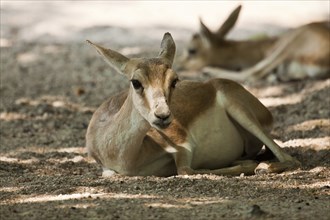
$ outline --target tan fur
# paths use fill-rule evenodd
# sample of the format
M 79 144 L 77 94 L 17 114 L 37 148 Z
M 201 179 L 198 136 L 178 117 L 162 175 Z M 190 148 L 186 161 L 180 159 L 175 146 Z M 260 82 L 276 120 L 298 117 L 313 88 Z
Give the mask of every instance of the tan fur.
M 164 176 L 179 174 L 196 174 L 210 173 L 220 175 L 237 175 L 241 173 L 252 174 L 255 170 L 269 172 L 280 172 L 288 168 L 294 167 L 299 164 L 296 160 L 281 150 L 279 146 L 270 138 L 268 133 L 272 120 L 271 113 L 251 94 L 241 86 L 233 81 L 221 79 L 214 79 L 207 82 L 179 81 L 176 85 L 177 75 L 171 68 L 175 50 L 175 44 L 170 34 L 166 33 L 163 38 L 161 52 L 158 58 L 144 59 L 130 59 L 90 42 L 108 63 L 118 69 L 132 81 L 129 89 L 105 101 L 94 114 L 89 125 L 86 136 L 86 146 L 90 155 L 104 168 L 104 174 L 140 175 L 145 176 L 149 175 Z M 257 167 L 257 162 L 239 160 L 254 159 L 264 143 L 272 151 L 279 161 L 277 165 Z M 268 167 L 266 171 L 261 167 Z
M 268 75 L 271 71 L 275 69 L 277 78 L 284 81 L 311 78 L 322 78 L 330 76 L 330 25 L 329 21 L 311 23 L 291 30 L 285 33 L 280 36 L 266 39 L 256 40 L 235 41 L 226 39 L 226 35 L 234 25 L 238 17 L 241 7 L 240 5 L 232 13 L 217 32 L 212 32 L 201 22 L 201 30 L 199 34 L 194 34 L 179 62 L 177 69 L 183 71 L 202 71 L 214 76 L 232 79 L 240 81 L 260 79 Z M 267 59 L 269 64 L 256 68 L 262 61 Z M 276 52 L 278 48 L 282 48 L 280 52 Z M 294 37 L 289 37 L 293 35 L 297 35 Z M 273 56 L 274 53 L 279 55 Z

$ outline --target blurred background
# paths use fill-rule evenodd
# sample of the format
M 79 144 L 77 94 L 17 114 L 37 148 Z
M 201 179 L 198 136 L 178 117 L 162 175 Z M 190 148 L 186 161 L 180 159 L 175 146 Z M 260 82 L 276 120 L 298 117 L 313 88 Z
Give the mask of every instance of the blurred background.
M 228 37 L 238 39 L 247 38 L 260 35 L 276 35 L 286 30 L 312 21 L 329 20 L 330 1 L 326 0 L 320 1 L 218 1 L 53 1 L 17 1 L 1 0 L 1 35 L 0 39 L 1 53 L 1 85 L 0 89 L 2 94 L 0 110 L 9 108 L 16 100 L 22 97 L 36 98 L 47 95 L 58 96 L 87 105 L 97 106 L 108 96 L 119 91 L 127 86 L 125 79 L 113 71 L 109 71 L 109 67 L 84 40 L 88 39 L 113 49 L 117 50 L 127 56 L 134 57 L 142 56 L 149 57 L 157 55 L 164 32 L 171 32 L 177 46 L 177 58 L 193 33 L 199 31 L 199 17 L 211 30 L 216 30 L 240 3 L 243 7 L 235 27 Z
M 230 36 L 234 38 L 243 38 L 257 31 L 263 31 L 271 35 L 277 33 L 285 28 L 291 28 L 312 21 L 329 19 L 330 0 L 315 1 L 289 1 L 285 0 L 275 1 L 31 1 L 11 1 L 1 0 L 1 46 L 9 46 L 14 40 L 52 42 L 81 42 L 87 38 L 91 38 L 96 41 L 108 41 L 115 44 L 124 45 L 138 44 L 139 42 L 148 44 L 155 40 L 159 42 L 163 32 L 170 31 L 176 40 L 186 41 L 190 37 L 189 33 L 198 31 L 199 25 L 198 17 L 202 18 L 206 25 L 213 29 L 217 29 L 231 11 L 240 4 L 244 5 L 235 29 Z

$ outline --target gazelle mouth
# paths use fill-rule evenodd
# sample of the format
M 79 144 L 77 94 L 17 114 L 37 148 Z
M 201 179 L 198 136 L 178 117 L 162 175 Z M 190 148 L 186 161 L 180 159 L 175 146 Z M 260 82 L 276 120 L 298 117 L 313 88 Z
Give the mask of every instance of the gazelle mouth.
M 171 120 L 164 120 L 166 121 L 162 120 L 157 120 L 153 122 L 153 125 L 157 128 L 161 129 L 165 129 L 171 124 Z

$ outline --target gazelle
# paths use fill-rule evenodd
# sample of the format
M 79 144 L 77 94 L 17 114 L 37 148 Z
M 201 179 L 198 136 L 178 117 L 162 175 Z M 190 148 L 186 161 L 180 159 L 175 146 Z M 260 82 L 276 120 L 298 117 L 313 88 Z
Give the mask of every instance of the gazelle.
M 130 88 L 110 98 L 99 107 L 94 114 L 89 125 L 86 136 L 86 145 L 89 153 L 103 168 L 105 177 L 116 173 L 124 175 L 146 175 L 164 176 L 190 174 L 238 175 L 242 173 L 251 174 L 258 171 L 273 172 L 280 172 L 286 169 L 298 166 L 299 162 L 281 149 L 271 138 L 268 132 L 272 121 L 272 115 L 256 98 L 241 86 L 233 81 L 222 79 L 214 79 L 206 82 L 180 81 L 175 71 L 171 68 L 175 53 L 175 44 L 170 34 L 166 32 L 161 43 L 161 50 L 157 58 L 128 58 L 119 53 L 88 41 L 92 45 L 110 66 L 114 67 L 130 81 Z M 264 143 L 280 162 L 259 165 L 253 160 L 260 151 Z
M 325 22 L 311 23 L 297 28 L 287 32 L 280 36 L 259 40 L 234 41 L 226 39 L 226 36 L 236 23 L 242 6 L 238 6 L 229 16 L 219 29 L 215 32 L 210 31 L 200 19 L 200 33 L 194 34 L 179 62 L 177 69 L 182 71 L 186 70 L 191 71 L 208 73 L 213 76 L 222 77 L 239 81 L 254 80 L 262 78 L 269 74 L 272 70 L 276 69 L 276 77 L 282 81 L 295 80 L 299 80 L 307 78 L 319 78 L 330 77 L 330 22 Z

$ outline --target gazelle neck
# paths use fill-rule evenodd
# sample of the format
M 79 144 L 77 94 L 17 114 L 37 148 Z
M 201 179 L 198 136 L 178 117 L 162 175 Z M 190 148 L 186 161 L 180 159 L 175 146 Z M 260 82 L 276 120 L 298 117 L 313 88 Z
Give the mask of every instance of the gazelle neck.
M 115 117 L 118 119 L 115 121 L 119 123 L 115 126 L 118 130 L 119 136 L 121 140 L 120 141 L 126 142 L 125 147 L 132 144 L 136 146 L 141 144 L 147 132 L 150 130 L 151 126 L 147 120 L 141 115 L 135 107 L 133 103 L 132 96 L 132 91 L 130 90 L 126 99 L 120 109 L 117 113 Z
M 105 105 L 102 113 L 96 116 L 100 117 L 95 120 L 103 125 L 95 128 L 99 128 L 99 132 L 93 133 L 94 126 L 89 127 L 87 138 L 89 138 L 94 134 L 96 138 L 88 141 L 87 145 L 93 150 L 94 146 L 99 147 L 94 152 L 90 151 L 91 155 L 99 160 L 101 164 L 105 167 L 111 168 L 111 170 L 121 173 L 126 173 L 137 168 L 138 166 L 137 162 L 142 160 L 139 158 L 143 150 L 145 137 L 151 126 L 147 120 L 138 112 L 133 103 L 132 91 L 128 91 L 128 93 L 124 93 L 117 95 L 117 99 L 111 99 Z M 104 135 L 100 135 L 101 131 Z

